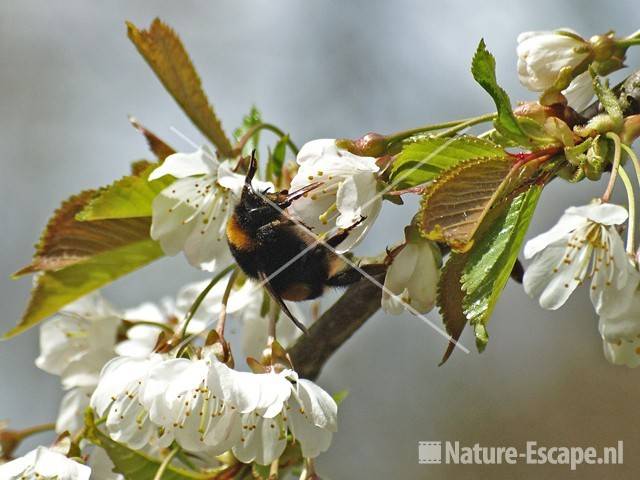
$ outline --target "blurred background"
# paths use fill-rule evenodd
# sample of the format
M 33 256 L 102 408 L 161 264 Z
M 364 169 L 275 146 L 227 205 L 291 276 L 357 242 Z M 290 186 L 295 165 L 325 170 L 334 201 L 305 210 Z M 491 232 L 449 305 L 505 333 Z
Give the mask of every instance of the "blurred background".
M 481 36 L 497 59 L 499 81 L 514 101 L 534 98 L 519 85 L 516 74 L 516 37 L 521 31 L 570 27 L 587 36 L 613 29 L 624 35 L 640 28 L 636 1 L 447 1 L 217 1 L 61 2 L 4 0 L 0 8 L 0 137 L 1 153 L 0 234 L 0 330 L 6 331 L 19 319 L 28 299 L 31 279 L 9 280 L 9 275 L 30 260 L 33 245 L 51 213 L 70 194 L 108 183 L 127 172 L 130 161 L 150 156 L 143 140 L 126 119 L 131 113 L 179 150 L 192 149 L 169 128 L 175 127 L 199 143 L 203 141 L 126 38 L 125 19 L 145 28 L 158 15 L 180 33 L 203 79 L 203 84 L 229 134 L 254 103 L 261 109 L 264 119 L 285 128 L 299 145 L 313 138 L 357 137 L 369 131 L 388 132 L 492 111 L 494 105 L 469 74 L 470 59 Z M 640 431 L 636 426 L 640 396 L 640 372 L 608 365 L 602 354 L 596 319 L 584 288 L 559 312 L 542 311 L 516 284 L 509 283 L 489 325 L 490 341 L 484 354 L 456 352 L 445 366 L 437 367 L 446 342 L 425 323 L 409 314 L 392 318 L 378 312 L 328 363 L 318 382 L 329 391 L 350 390 L 340 410 L 340 429 L 329 452 L 318 459 L 323 479 L 427 478 L 638 478 Z M 573 473 L 565 466 L 451 466 L 418 464 L 417 441 L 458 440 L 464 445 L 523 446 L 528 439 L 547 446 L 608 446 L 624 439 L 624 466 L 581 466 Z M 38 329 L 0 345 L 0 419 L 10 419 L 16 428 L 54 420 L 61 395 L 58 379 L 35 368 Z M 105 293 L 113 303 L 125 307 L 173 294 L 183 284 L 200 276 L 180 257 L 163 260 L 110 286 Z M 528 236 L 548 229 L 568 205 L 585 203 L 605 189 L 604 183 L 572 186 L 556 181 L 545 191 Z M 371 253 L 399 240 L 417 202 L 411 200 L 405 208 L 388 204 L 361 251 Z M 640 56 L 632 49 L 627 64 L 639 67 Z M 465 332 L 462 342 L 472 348 L 471 332 Z

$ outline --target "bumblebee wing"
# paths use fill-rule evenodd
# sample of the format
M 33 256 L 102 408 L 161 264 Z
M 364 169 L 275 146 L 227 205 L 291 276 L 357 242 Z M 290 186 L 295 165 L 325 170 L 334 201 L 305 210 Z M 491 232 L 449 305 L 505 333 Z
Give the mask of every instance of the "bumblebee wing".
M 308 334 L 307 328 L 298 320 L 294 316 L 290 311 L 284 301 L 281 297 L 275 290 L 270 282 L 268 277 L 264 272 L 260 272 L 259 277 L 264 286 L 267 290 L 272 298 L 278 303 L 282 310 L 300 330 L 306 334 Z

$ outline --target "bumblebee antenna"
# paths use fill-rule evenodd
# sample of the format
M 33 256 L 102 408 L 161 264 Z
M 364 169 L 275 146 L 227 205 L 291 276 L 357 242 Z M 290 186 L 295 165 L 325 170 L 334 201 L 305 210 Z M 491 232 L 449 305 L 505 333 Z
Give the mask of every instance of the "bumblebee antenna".
M 252 152 L 250 160 L 249 165 L 245 179 L 245 187 L 252 189 L 251 183 L 255 174 L 257 170 L 256 151 L 255 148 Z

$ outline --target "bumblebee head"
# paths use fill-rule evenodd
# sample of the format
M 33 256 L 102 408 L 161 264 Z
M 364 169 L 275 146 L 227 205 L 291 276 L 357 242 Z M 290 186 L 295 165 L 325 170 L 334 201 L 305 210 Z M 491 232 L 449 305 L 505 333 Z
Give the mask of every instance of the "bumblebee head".
M 276 219 L 282 215 L 282 211 L 290 206 L 293 201 L 319 186 L 319 183 L 313 183 L 290 193 L 287 189 L 277 192 L 269 192 L 268 189 L 259 192 L 254 189 L 252 182 L 257 170 L 257 163 L 254 150 L 252 153 L 244 183 L 240 204 L 239 206 L 246 220 L 251 224 L 255 223 L 264 224 Z

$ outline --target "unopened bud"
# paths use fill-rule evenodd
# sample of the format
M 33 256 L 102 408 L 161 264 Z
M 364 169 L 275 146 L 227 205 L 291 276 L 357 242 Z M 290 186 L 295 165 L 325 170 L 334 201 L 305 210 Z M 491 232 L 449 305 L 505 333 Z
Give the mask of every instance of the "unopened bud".
M 623 123 L 623 127 L 620 135 L 621 141 L 627 145 L 631 145 L 640 135 L 640 114 L 635 114 L 637 115 L 632 115 L 625 118 Z
M 599 76 L 605 76 L 623 67 L 626 53 L 626 47 L 621 47 L 616 40 L 613 31 L 606 34 L 593 36 L 590 40 L 593 49 L 594 59 L 592 66 Z
M 547 118 L 552 117 L 556 117 L 562 120 L 570 127 L 582 123 L 586 120 L 570 107 L 566 105 L 566 98 L 562 97 L 563 101 L 559 103 L 555 103 L 548 105 L 543 105 L 537 102 L 524 102 L 514 109 L 514 114 L 518 117 L 524 117 L 529 118 L 543 125 Z
M 388 142 L 386 137 L 378 133 L 370 132 L 356 140 L 344 139 L 340 139 L 336 140 L 336 145 L 340 148 L 347 150 L 355 155 L 371 157 L 379 157 L 383 155 L 387 152 Z

